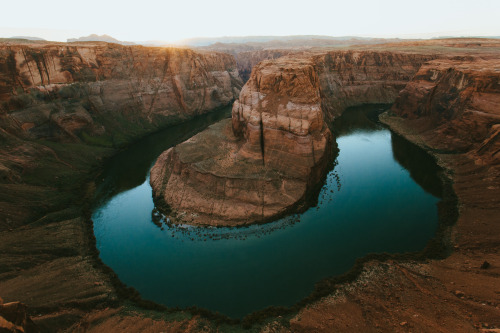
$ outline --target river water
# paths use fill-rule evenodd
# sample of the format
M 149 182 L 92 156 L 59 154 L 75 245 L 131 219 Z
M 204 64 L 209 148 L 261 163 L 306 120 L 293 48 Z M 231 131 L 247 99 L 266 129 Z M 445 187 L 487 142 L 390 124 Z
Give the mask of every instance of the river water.
M 124 283 L 137 289 L 143 298 L 172 307 L 199 306 L 237 318 L 272 305 L 290 306 L 311 293 L 315 283 L 323 278 L 344 273 L 351 268 L 355 260 L 369 253 L 396 253 L 420 251 L 434 235 L 438 225 L 437 204 L 441 189 L 436 166 L 430 157 L 376 122 L 376 115 L 381 109 L 380 105 L 349 108 L 333 126 L 340 151 L 333 168 L 328 174 L 318 198 L 318 204 L 301 214 L 288 217 L 268 224 L 239 228 L 203 228 L 170 226 L 152 219 L 153 204 L 151 188 L 149 184 L 149 169 L 162 151 L 188 138 L 211 123 L 229 116 L 230 107 L 150 136 L 138 142 L 112 159 L 100 177 L 93 215 L 94 230 L 101 259 L 116 272 Z

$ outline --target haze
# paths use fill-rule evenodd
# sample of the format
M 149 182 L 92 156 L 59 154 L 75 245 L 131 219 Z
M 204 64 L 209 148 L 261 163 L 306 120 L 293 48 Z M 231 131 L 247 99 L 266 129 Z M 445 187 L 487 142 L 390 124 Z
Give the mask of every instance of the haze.
M 281 1 L 258 0 L 239 2 L 224 0 L 203 1 L 193 0 L 178 1 L 136 0 L 111 1 L 89 0 L 82 3 L 69 2 L 65 0 L 27 0 L 2 3 L 3 16 L 0 25 L 0 37 L 23 36 L 36 36 L 51 40 L 60 41 L 93 33 L 110 35 L 120 40 L 129 41 L 161 40 L 170 41 L 193 37 L 237 36 L 254 35 L 313 35 L 421 38 L 441 36 L 500 36 L 500 0 L 477 0 L 473 2 L 462 0 L 445 1 L 427 0 L 412 2 L 393 0 L 328 1 L 324 0 L 299 1 L 295 0 Z

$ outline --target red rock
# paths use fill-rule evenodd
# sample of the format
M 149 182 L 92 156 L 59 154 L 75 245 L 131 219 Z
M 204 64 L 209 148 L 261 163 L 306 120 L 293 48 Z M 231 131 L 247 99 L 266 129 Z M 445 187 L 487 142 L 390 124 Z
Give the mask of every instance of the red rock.
M 422 66 L 411 82 L 406 86 L 397 99 L 391 110 L 397 115 L 412 120 L 418 119 L 422 123 L 421 130 L 432 130 L 435 135 L 428 145 L 451 152 L 465 153 L 478 164 L 487 165 L 496 165 L 500 163 L 500 60 L 469 57 L 460 57 L 451 59 L 443 59 L 432 61 Z
M 271 62 L 263 62 L 254 72 L 233 107 L 232 121 L 222 121 L 180 145 L 162 154 L 151 171 L 151 182 L 157 202 L 164 202 L 176 212 L 178 221 L 199 224 L 236 225 L 267 221 L 298 208 L 304 202 L 320 181 L 331 155 L 332 136 L 323 120 L 319 95 L 318 79 L 309 60 L 298 60 L 281 67 Z
M 0 84 L 0 113 L 6 114 L 19 126 L 19 130 L 33 138 L 56 137 L 63 140 L 78 141 L 78 133 L 84 129 L 88 134 L 98 136 L 110 130 L 102 124 L 102 118 L 109 118 L 110 122 L 128 121 L 135 123 L 141 120 L 163 127 L 174 120 L 184 120 L 228 104 L 236 98 L 242 85 L 234 59 L 231 55 L 171 48 L 152 48 L 136 46 L 124 46 L 113 44 L 46 44 L 14 45 L 0 44 Z M 55 128 L 48 133 L 47 122 Z
M 393 101 L 404 84 L 430 56 L 387 53 L 342 51 L 317 54 L 294 55 L 262 62 L 253 69 L 251 77 L 242 89 L 238 100 L 234 102 L 232 114 L 231 125 L 226 121 L 220 123 L 162 154 L 151 171 L 151 183 L 156 203 L 166 211 L 172 208 L 179 221 L 196 224 L 235 225 L 267 221 L 293 211 L 305 209 L 307 200 L 318 186 L 328 166 L 332 150 L 332 137 L 327 124 L 347 106 L 365 103 L 385 103 Z

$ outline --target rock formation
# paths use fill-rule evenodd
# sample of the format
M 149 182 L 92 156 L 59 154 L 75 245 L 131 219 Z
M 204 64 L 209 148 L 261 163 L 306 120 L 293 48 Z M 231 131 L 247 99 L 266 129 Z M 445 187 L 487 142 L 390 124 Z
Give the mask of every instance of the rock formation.
M 454 153 L 466 153 L 479 164 L 486 165 L 500 165 L 500 61 L 496 59 L 489 59 L 470 57 L 455 57 L 451 59 L 442 59 L 433 61 L 422 66 L 411 82 L 405 88 L 398 97 L 392 109 L 393 113 L 409 120 L 419 120 L 419 130 L 432 130 L 435 138 L 426 144 L 431 146 Z
M 119 144 L 119 138 L 114 135 L 117 130 L 121 132 L 140 131 L 143 127 L 158 128 L 227 105 L 236 98 L 242 85 L 233 56 L 228 55 L 169 48 L 149 48 L 137 46 L 128 47 L 114 44 L 96 43 L 92 44 L 73 44 L 0 45 L 0 100 L 1 104 L 0 115 L 18 124 L 18 129 L 31 138 L 45 138 L 70 141 L 101 140 Z M 132 129 L 130 123 L 138 128 Z
M 232 119 L 220 122 L 182 144 L 170 149 L 162 154 L 151 171 L 151 184 L 160 207 L 163 201 L 174 210 L 178 221 L 197 224 L 238 225 L 256 222 L 263 222 L 286 213 L 304 203 L 319 182 L 327 167 L 332 150 L 332 136 L 324 121 L 320 103 L 319 81 L 312 63 L 307 59 L 290 60 L 285 64 L 268 61 L 260 64 L 241 92 L 239 100 L 234 103 Z
M 324 54 L 315 55 L 314 60 L 320 81 L 322 103 L 326 120 L 329 124 L 348 107 L 365 104 L 382 103 L 393 103 L 406 84 L 426 61 L 434 59 L 436 55 L 420 53 L 377 51 L 337 51 Z
M 234 54 L 239 73 L 243 81 L 246 82 L 250 77 L 253 68 L 259 63 L 264 60 L 276 59 L 289 54 L 295 54 L 300 52 L 293 50 L 285 50 L 274 49 L 270 50 L 256 50 L 252 51 L 238 52 Z
M 388 103 L 394 101 L 398 92 L 419 68 L 431 56 L 410 54 L 397 54 L 386 52 L 358 52 L 346 51 L 319 54 L 296 54 L 262 62 L 255 67 L 249 80 L 241 91 L 239 99 L 234 103 L 231 124 L 225 121 L 162 154 L 151 171 L 151 182 L 157 206 L 167 213 L 171 208 L 179 221 L 196 224 L 235 225 L 266 221 L 306 206 L 306 201 L 317 186 L 327 169 L 331 154 L 331 134 L 327 126 L 345 107 L 366 103 Z

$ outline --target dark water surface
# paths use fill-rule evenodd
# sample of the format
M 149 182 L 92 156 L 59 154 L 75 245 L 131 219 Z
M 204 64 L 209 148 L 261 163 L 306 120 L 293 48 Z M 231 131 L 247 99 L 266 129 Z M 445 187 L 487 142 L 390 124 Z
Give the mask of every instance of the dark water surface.
M 318 205 L 297 216 L 288 217 L 272 223 L 241 228 L 215 228 L 171 227 L 152 220 L 153 201 L 148 172 L 154 160 L 162 151 L 183 140 L 210 123 L 228 115 L 228 109 L 161 132 L 144 139 L 119 155 L 109 163 L 103 175 L 93 215 L 95 236 L 102 260 L 114 270 L 123 282 L 137 289 L 145 299 L 171 306 L 183 307 L 196 305 L 234 317 L 241 317 L 248 313 L 272 305 L 292 305 L 310 293 L 321 278 L 344 273 L 350 269 L 356 259 L 375 252 L 398 252 L 421 251 L 437 230 L 437 204 L 441 190 L 436 167 L 432 160 L 421 151 L 376 123 L 377 105 L 350 109 L 335 123 L 334 130 L 340 151 L 336 166 L 329 173 L 319 196 Z

